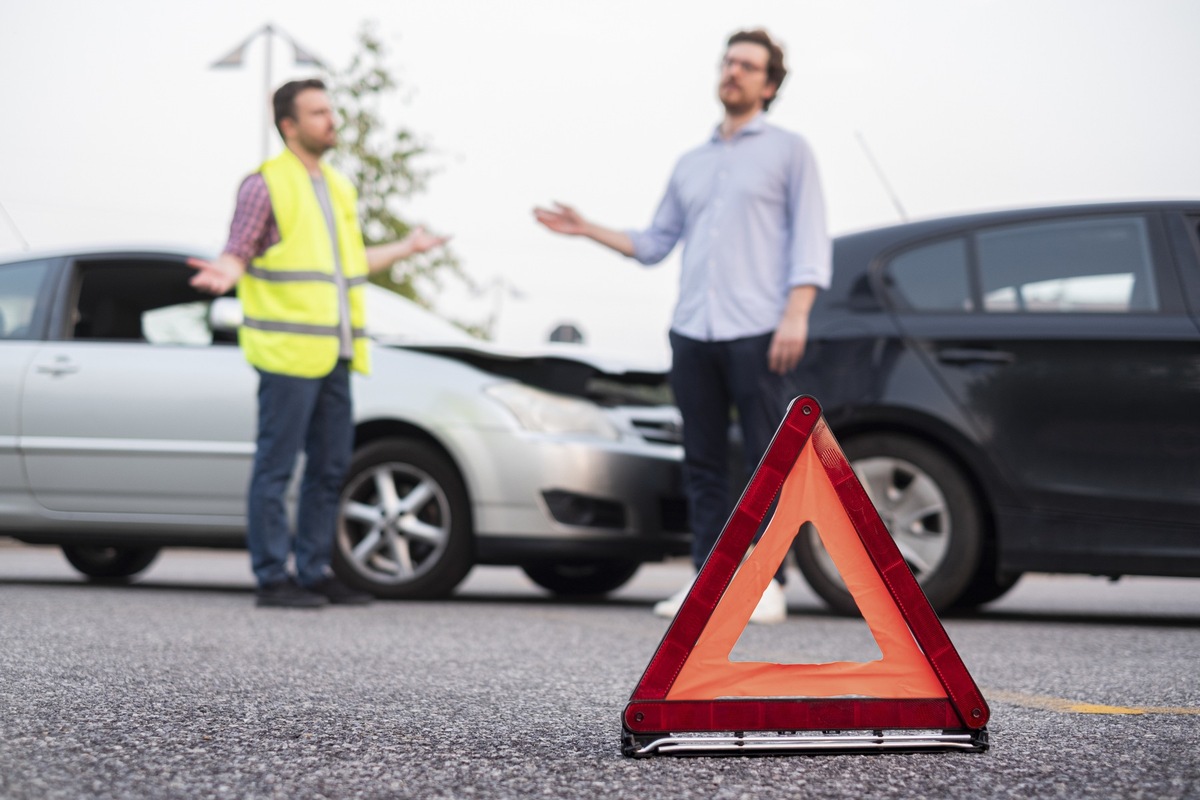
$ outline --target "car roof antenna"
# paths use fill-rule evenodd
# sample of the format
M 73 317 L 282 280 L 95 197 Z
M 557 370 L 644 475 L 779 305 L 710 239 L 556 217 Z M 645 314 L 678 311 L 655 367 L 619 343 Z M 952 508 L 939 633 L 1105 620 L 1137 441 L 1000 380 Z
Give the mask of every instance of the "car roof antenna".
M 862 132 L 856 130 L 855 135 L 861 147 L 902 221 L 908 222 L 909 218 L 898 196 L 892 187 L 881 167 L 870 149 Z

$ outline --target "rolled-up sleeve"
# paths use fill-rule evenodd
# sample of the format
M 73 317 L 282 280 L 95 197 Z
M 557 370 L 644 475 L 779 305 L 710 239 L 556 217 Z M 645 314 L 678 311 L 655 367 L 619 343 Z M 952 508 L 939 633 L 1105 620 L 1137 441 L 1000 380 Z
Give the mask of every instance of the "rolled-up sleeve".
M 789 183 L 789 211 L 792 220 L 790 249 L 789 286 L 813 285 L 826 290 L 830 285 L 832 269 L 832 244 L 828 233 L 824 200 L 816 159 L 810 147 L 802 138 L 798 138 Z
M 626 230 L 634 249 L 633 258 L 642 264 L 647 266 L 659 263 L 670 254 L 682 236 L 685 224 L 685 215 L 675 187 L 676 176 L 673 175 L 655 214 L 651 226 L 644 230 Z

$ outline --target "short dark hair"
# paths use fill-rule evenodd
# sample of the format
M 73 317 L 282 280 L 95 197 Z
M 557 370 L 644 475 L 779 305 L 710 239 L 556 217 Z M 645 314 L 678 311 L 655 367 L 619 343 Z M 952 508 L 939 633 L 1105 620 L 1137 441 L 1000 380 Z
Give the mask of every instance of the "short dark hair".
M 727 48 L 739 42 L 749 42 L 763 46 L 768 50 L 769 56 L 767 67 L 767 82 L 776 87 L 775 96 L 764 101 L 763 106 L 764 112 L 768 109 L 772 101 L 776 98 L 787 74 L 787 70 L 784 61 L 784 52 L 781 46 L 773 40 L 765 30 L 759 29 L 738 31 L 728 39 Z
M 325 91 L 327 87 L 323 81 L 315 78 L 303 80 L 290 81 L 282 85 L 273 95 L 274 123 L 282 138 L 283 134 L 281 124 L 282 120 L 288 119 L 296 120 L 295 99 L 303 91 L 311 89 L 317 89 Z

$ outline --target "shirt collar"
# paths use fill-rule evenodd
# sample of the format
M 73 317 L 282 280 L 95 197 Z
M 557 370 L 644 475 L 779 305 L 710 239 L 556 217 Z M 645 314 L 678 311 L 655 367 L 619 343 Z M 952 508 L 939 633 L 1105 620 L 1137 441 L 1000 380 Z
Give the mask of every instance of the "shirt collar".
M 764 131 L 766 126 L 765 116 L 764 112 L 760 111 L 749 122 L 736 132 L 730 141 L 734 141 L 745 136 L 760 133 Z M 721 123 L 714 128 L 710 142 L 717 143 L 724 141 L 721 136 Z

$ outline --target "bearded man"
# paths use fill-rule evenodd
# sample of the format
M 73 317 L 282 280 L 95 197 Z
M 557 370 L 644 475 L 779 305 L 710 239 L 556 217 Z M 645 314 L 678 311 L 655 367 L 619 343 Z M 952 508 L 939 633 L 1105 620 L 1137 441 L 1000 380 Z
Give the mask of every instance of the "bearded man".
M 751 30 L 731 35 L 719 67 L 718 94 L 725 116 L 708 141 L 680 157 L 649 229 L 620 231 L 593 223 L 568 205 L 534 209 L 536 220 L 555 233 L 586 237 L 648 266 L 660 262 L 683 240 L 680 288 L 669 335 L 672 348 L 671 385 L 683 418 L 684 478 L 693 537 L 692 559 L 698 571 L 717 540 L 731 511 L 728 447 L 731 408 L 736 408 L 748 466 L 757 465 L 795 392 L 789 381 L 806 348 L 809 314 L 819 289 L 828 288 L 831 275 L 831 246 L 826 227 L 824 203 L 815 158 L 804 137 L 767 123 L 765 117 L 787 74 L 782 48 L 763 30 Z M 775 623 L 786 618 L 782 566 L 751 617 L 753 623 Z M 653 609 L 661 616 L 675 616 L 691 584 Z
M 365 604 L 372 598 L 341 583 L 330 571 L 343 480 L 350 461 L 354 435 L 350 374 L 370 371 L 364 293 L 368 274 L 386 269 L 399 260 L 442 245 L 447 240 L 417 228 L 401 240 L 365 247 L 358 219 L 357 194 L 350 181 L 321 159 L 337 142 L 337 117 L 324 83 L 319 78 L 285 83 L 273 96 L 275 123 L 286 147 L 242 182 L 227 244 L 214 261 L 192 260 L 194 287 L 221 296 L 236 286 L 245 319 L 239 331 L 239 345 L 259 376 L 256 448 L 247 504 L 247 544 L 256 581 L 257 606 L 313 609 L 329 604 Z M 307 455 L 293 536 L 287 515 L 286 491 L 301 452 Z

